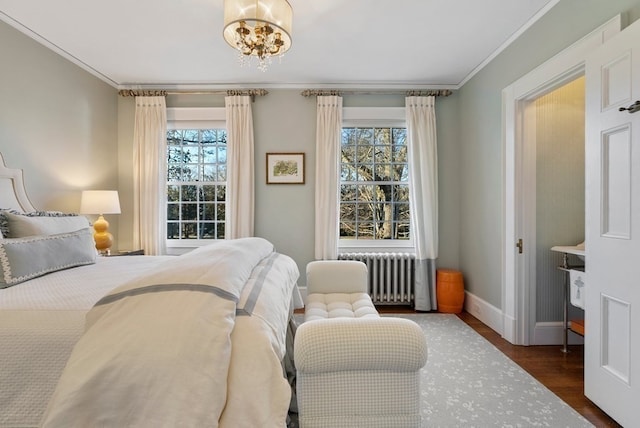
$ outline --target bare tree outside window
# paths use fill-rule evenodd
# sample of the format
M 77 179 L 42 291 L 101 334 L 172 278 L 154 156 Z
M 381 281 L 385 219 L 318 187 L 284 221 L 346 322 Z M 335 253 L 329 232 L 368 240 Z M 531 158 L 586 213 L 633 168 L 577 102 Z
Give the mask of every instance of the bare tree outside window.
M 225 129 L 178 129 L 180 130 L 167 130 L 167 238 L 172 240 L 213 239 L 225 239 L 225 213 L 227 162 L 227 135 Z
M 407 158 L 406 128 L 386 127 L 346 127 L 342 129 L 341 154 L 340 219 L 340 239 L 377 240 L 410 240 L 409 174 Z

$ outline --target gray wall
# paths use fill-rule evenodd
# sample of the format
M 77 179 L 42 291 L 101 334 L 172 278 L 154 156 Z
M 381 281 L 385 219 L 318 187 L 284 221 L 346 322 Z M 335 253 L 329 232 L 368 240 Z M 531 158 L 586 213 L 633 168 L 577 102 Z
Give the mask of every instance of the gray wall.
M 316 179 L 315 158 L 315 141 L 316 113 L 315 98 L 306 98 L 300 95 L 301 90 L 269 89 L 269 94 L 263 97 L 257 97 L 253 106 L 255 145 L 256 215 L 255 234 L 273 242 L 278 251 L 293 256 L 302 274 L 307 263 L 314 259 L 314 192 Z M 438 135 L 440 210 L 440 265 L 454 268 L 458 267 L 459 178 L 458 172 L 457 117 L 457 95 L 436 100 Z M 119 145 L 120 193 L 123 212 L 120 216 L 120 229 L 118 237 L 120 248 L 129 248 L 131 244 L 132 181 L 131 168 L 134 102 L 132 98 L 121 98 L 118 103 L 119 121 Z M 305 152 L 305 185 L 266 185 L 265 155 L 269 152 Z M 167 107 L 220 107 L 225 105 L 223 96 L 199 95 L 172 95 L 167 98 Z M 404 96 L 345 96 L 343 106 L 404 106 Z M 303 277 L 298 284 L 306 284 Z
M 501 260 L 502 212 L 502 135 L 501 90 L 619 13 L 624 12 L 628 24 L 640 18 L 640 1 L 634 0 L 561 0 L 557 5 L 461 88 L 459 92 L 460 182 L 461 191 L 460 210 L 460 266 L 465 276 L 465 288 L 496 307 L 501 308 Z
M 25 168 L 27 190 L 37 208 L 73 211 L 79 209 L 80 189 L 119 188 L 123 214 L 109 218 L 116 236 L 116 248 L 128 248 L 131 244 L 131 174 L 133 115 L 133 99 L 117 97 L 116 90 L 0 21 L 0 148 L 10 166 Z M 552 10 L 452 96 L 437 100 L 439 174 L 440 266 L 461 269 L 465 275 L 465 285 L 468 290 L 497 307 L 501 307 L 501 251 L 502 215 L 501 90 L 520 77 L 618 13 L 626 12 L 628 23 L 640 18 L 640 2 L 636 0 L 562 0 Z M 256 152 L 256 233 L 274 241 L 279 251 L 293 255 L 301 269 L 313 256 L 313 215 L 315 112 L 314 100 L 301 97 L 298 90 L 270 90 L 270 94 L 255 101 L 254 108 Z M 264 153 L 279 150 L 307 152 L 307 183 L 303 186 L 265 186 L 264 181 Z M 223 106 L 222 97 L 168 97 L 168 104 L 174 106 Z M 402 105 L 402 97 L 345 97 L 345 105 Z
M 115 239 L 114 249 L 132 249 L 132 213 L 133 209 L 132 178 L 134 98 L 119 97 L 115 89 L 4 23 L 0 21 L 0 59 L 0 148 L 9 166 L 24 169 L 28 194 L 37 208 L 73 212 L 79 210 L 80 192 L 84 189 L 119 189 L 122 214 L 108 216 Z M 267 96 L 257 97 L 253 107 L 255 136 L 256 194 L 256 234 L 271 240 L 279 251 L 293 256 L 302 273 L 307 262 L 313 259 L 314 236 L 315 140 L 315 98 L 302 97 L 299 90 L 270 89 Z M 437 99 L 440 206 L 440 266 L 458 268 L 459 217 L 458 112 L 458 96 Z M 306 152 L 306 183 L 302 185 L 265 185 L 265 153 L 279 151 Z M 167 97 L 167 105 L 173 107 L 224 106 L 224 97 L 209 95 L 172 95 Z M 344 99 L 344 106 L 404 106 L 404 96 L 349 96 Z
M 81 189 L 116 189 L 118 185 L 117 154 L 117 90 L 4 23 L 0 21 L 0 149 L 8 166 L 25 169 L 25 185 L 33 205 L 39 209 L 70 211 L 79 211 Z M 117 216 L 109 216 L 110 220 L 117 229 Z

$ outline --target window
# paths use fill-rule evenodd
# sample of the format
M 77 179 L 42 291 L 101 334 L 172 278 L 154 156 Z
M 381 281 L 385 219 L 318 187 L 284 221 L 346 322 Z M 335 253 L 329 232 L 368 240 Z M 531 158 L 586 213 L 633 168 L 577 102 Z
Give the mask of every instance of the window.
M 227 159 L 227 133 L 222 123 L 187 120 L 168 121 L 167 142 L 167 242 L 169 247 L 196 246 L 202 241 L 221 239 L 225 239 L 225 218 Z
M 409 177 L 406 137 L 406 128 L 403 115 L 401 120 L 369 119 L 365 121 L 345 120 L 342 130 L 341 147 L 340 198 L 340 247 L 350 246 L 360 244 L 373 247 L 394 245 L 412 246 L 410 230 Z M 352 241 L 366 241 L 356 243 Z

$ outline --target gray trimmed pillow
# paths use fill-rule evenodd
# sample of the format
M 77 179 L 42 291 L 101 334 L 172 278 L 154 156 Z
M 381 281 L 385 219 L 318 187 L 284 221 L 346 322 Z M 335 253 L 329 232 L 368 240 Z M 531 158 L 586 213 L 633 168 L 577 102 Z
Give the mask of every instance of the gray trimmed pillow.
M 8 232 L 2 231 L 3 238 L 18 238 L 30 236 L 46 235 L 50 235 L 75 231 L 91 225 L 86 217 L 75 214 L 65 214 L 57 212 L 44 212 L 20 213 L 9 211 L 3 211 L 2 216 L 6 218 L 8 227 Z
M 25 281 L 34 278 L 53 272 L 73 267 L 95 263 L 96 257 L 92 230 L 88 227 L 73 232 L 50 235 L 0 240 L 0 288 L 6 288 Z
M 21 214 L 20 212 L 12 209 L 4 209 L 0 210 L 0 233 L 4 239 L 9 237 L 9 227 L 8 216 L 5 214 L 8 213 Z

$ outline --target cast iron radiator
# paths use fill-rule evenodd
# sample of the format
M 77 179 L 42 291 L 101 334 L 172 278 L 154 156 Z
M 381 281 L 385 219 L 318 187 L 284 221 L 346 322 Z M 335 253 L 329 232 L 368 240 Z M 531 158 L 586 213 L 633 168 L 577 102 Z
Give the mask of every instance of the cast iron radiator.
M 410 305 L 414 304 L 414 285 L 415 255 L 407 253 L 343 253 L 338 255 L 338 260 L 356 260 L 364 262 L 368 268 L 368 290 L 374 304 L 387 305 L 393 304 Z

